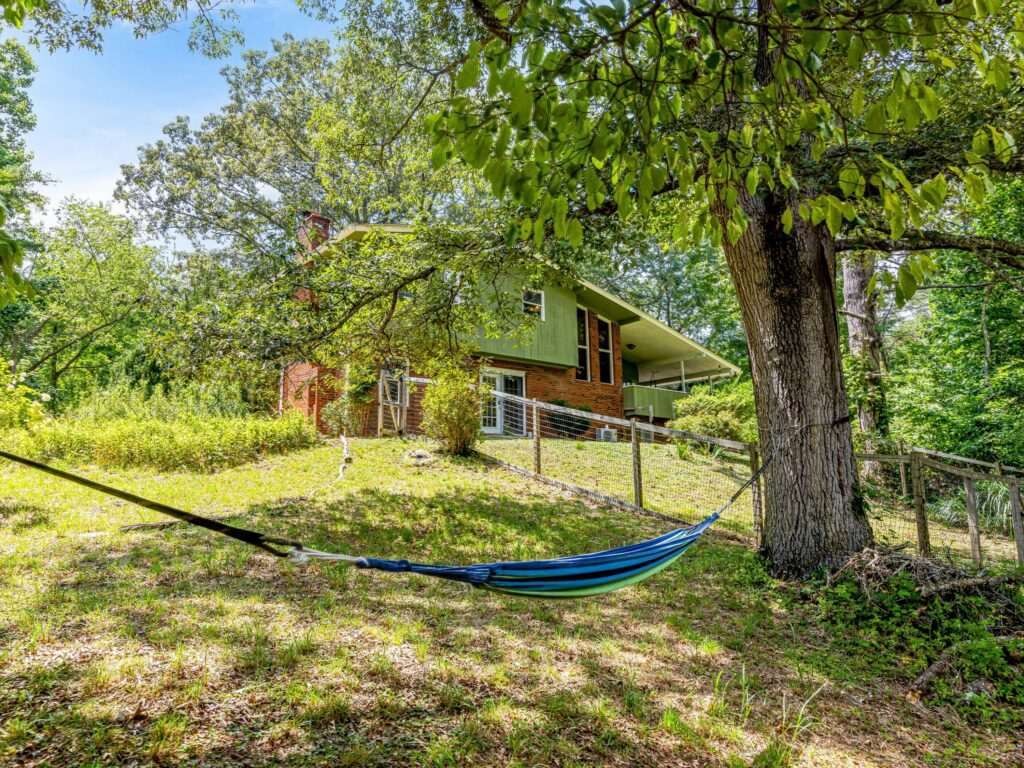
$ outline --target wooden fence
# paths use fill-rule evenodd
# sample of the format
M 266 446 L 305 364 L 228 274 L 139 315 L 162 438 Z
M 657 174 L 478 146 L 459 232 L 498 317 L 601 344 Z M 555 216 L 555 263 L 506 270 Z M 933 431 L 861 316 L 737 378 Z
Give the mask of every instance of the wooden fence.
M 1017 563 L 1024 566 L 1024 531 L 1020 485 L 1024 478 L 1024 470 L 994 462 L 989 462 L 918 447 L 906 447 L 899 443 L 896 454 L 872 453 L 859 453 L 855 455 L 859 463 L 870 462 L 896 465 L 899 471 L 901 492 L 904 498 L 912 498 L 912 504 L 917 550 L 923 556 L 931 556 L 933 552 L 933 529 L 940 527 L 950 536 L 949 528 L 933 520 L 928 514 L 926 470 L 937 473 L 946 484 L 962 483 L 966 513 L 966 534 L 970 560 L 977 567 L 983 566 L 983 532 L 978 513 L 978 496 L 976 483 L 983 482 L 1005 485 L 1008 491 L 1009 511 L 1012 533 L 1012 545 Z M 997 538 L 995 534 L 988 534 L 992 539 Z

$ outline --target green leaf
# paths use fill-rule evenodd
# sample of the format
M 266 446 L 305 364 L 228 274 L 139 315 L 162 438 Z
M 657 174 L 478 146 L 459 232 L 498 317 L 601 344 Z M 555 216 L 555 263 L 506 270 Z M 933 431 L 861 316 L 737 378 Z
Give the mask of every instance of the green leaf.
M 903 303 L 909 301 L 917 291 L 918 287 L 918 283 L 911 270 L 905 265 L 901 265 L 898 271 L 898 283 Z
M 746 177 L 746 189 L 749 195 L 753 196 L 756 194 L 760 178 L 757 167 L 754 167 L 749 170 Z
M 456 87 L 460 90 L 467 90 L 478 83 L 480 75 L 480 61 L 478 56 L 472 56 L 464 62 L 457 75 L 456 80 Z
M 793 226 L 793 212 L 791 207 L 787 206 L 781 217 L 784 232 L 787 234 L 791 233 Z
M 577 248 L 581 246 L 583 239 L 583 228 L 581 222 L 576 217 L 569 220 L 567 227 L 567 236 L 572 247 Z

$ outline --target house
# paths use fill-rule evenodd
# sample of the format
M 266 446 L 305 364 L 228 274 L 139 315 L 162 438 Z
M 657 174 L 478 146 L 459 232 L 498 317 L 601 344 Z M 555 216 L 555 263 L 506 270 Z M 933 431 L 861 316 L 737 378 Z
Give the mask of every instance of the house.
M 496 391 L 547 402 L 558 401 L 606 416 L 643 418 L 662 424 L 673 416 L 673 401 L 685 396 L 690 384 L 738 375 L 739 368 L 645 312 L 585 279 L 516 287 L 524 314 L 532 314 L 538 319 L 526 338 L 478 338 L 475 351 L 484 363 L 483 379 Z M 299 362 L 287 366 L 282 377 L 281 408 L 297 408 L 320 423 L 320 410 L 338 395 L 330 382 L 339 378 L 315 362 Z M 384 376 L 360 433 L 376 434 L 399 419 L 387 411 L 405 407 L 416 421 L 415 392 L 409 393 L 399 378 Z M 329 219 L 312 213 L 305 219 L 299 241 L 310 249 L 328 240 L 357 241 L 376 227 L 395 233 L 411 232 L 411 228 L 394 225 L 354 225 L 332 235 Z M 520 408 L 497 407 L 492 401 L 482 413 L 483 433 L 498 435 L 525 435 L 529 431 Z M 417 423 L 402 423 L 403 428 L 415 433 Z

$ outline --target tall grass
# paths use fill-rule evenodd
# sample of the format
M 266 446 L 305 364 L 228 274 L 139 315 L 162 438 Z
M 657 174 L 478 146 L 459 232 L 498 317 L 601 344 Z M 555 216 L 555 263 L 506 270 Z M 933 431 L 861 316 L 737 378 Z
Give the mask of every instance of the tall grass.
M 163 471 L 212 471 L 253 461 L 262 457 L 311 446 L 320 439 L 310 421 L 295 412 L 279 418 L 251 414 L 235 389 L 197 384 L 172 393 L 160 387 L 149 393 L 120 381 L 83 399 L 77 406 L 58 417 L 6 432 L 2 437 L 5 445 L 44 460 L 60 459 L 72 463 L 88 463 L 112 467 L 150 467 Z
M 1007 533 L 1011 531 L 1011 510 L 1009 489 L 1004 483 L 998 482 L 978 481 L 976 485 L 976 506 L 980 528 L 986 530 Z M 951 526 L 967 528 L 966 492 L 961 485 L 954 493 L 928 505 L 929 516 Z

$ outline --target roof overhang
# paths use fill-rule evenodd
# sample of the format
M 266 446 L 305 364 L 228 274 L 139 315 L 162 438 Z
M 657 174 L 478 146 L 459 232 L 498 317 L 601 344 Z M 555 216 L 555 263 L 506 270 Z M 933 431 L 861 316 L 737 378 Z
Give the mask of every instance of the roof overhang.
M 376 232 L 392 234 L 411 234 L 415 231 L 412 226 L 401 224 L 380 224 L 360 223 L 358 224 L 348 225 L 330 239 L 337 241 L 349 241 L 358 242 L 371 232 Z
M 678 381 L 685 366 L 685 377 L 690 379 L 721 375 L 736 375 L 741 372 L 738 367 L 640 309 L 586 280 L 578 280 L 576 291 L 581 301 L 605 318 L 619 324 L 623 359 L 636 365 L 641 370 L 641 383 L 670 380 Z

